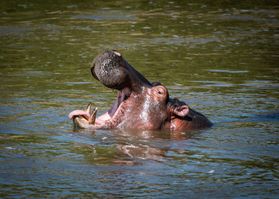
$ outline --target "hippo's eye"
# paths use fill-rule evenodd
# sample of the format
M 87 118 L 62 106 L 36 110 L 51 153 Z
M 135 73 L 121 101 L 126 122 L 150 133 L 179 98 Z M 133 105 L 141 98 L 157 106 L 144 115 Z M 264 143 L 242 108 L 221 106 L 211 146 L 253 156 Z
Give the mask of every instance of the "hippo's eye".
M 160 86 L 158 86 L 157 89 L 157 93 L 160 95 L 165 95 L 166 92 L 164 88 Z
M 166 88 L 163 86 L 159 85 L 159 86 L 152 87 L 152 91 L 153 95 L 154 96 L 158 98 L 158 100 L 166 100 L 168 96 L 168 92 Z

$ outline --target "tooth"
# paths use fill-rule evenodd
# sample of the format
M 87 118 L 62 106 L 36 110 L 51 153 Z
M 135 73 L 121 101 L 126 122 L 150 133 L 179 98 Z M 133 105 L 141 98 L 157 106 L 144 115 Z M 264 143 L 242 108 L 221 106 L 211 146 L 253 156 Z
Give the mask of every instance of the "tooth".
M 90 113 L 89 124 L 95 124 L 96 117 L 97 113 L 97 107 L 93 109 L 93 111 L 92 109 Z
M 91 101 L 87 106 L 86 111 L 89 115 L 90 114 L 92 105 Z

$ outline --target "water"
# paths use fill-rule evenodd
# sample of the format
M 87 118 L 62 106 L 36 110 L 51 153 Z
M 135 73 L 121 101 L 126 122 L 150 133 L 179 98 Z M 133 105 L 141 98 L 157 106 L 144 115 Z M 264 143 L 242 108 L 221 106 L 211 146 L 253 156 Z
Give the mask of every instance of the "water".
M 211 3 L 204 1 L 123 1 L 119 2 L 87 1 L 76 3 L 69 1 L 1 1 L 0 6 L 0 47 L 1 85 L 0 118 L 0 198 L 127 198 L 131 197 L 168 198 L 278 198 L 279 158 L 279 69 L 278 65 L 279 29 L 278 1 L 245 1 L 241 3 L 216 1 Z M 69 112 L 86 106 L 88 102 L 94 102 L 102 113 L 110 106 L 116 95 L 115 91 L 106 88 L 92 78 L 89 71 L 90 64 L 94 57 L 105 49 L 118 49 L 128 61 L 151 81 L 159 81 L 167 86 L 171 95 L 184 100 L 192 107 L 208 116 L 215 124 L 212 128 L 189 133 L 173 134 L 166 132 L 88 131 L 84 130 L 74 131 L 72 123 L 66 118 Z

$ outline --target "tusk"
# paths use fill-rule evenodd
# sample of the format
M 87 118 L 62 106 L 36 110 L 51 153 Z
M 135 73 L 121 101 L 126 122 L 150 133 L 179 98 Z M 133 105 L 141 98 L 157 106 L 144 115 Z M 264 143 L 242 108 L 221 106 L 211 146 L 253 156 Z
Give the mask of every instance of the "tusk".
M 88 122 L 89 120 L 89 124 L 95 124 L 96 117 L 97 113 L 97 107 L 95 108 L 94 109 L 90 111 L 90 116 Z
M 86 111 L 89 115 L 91 110 L 92 105 L 91 101 L 87 106 Z

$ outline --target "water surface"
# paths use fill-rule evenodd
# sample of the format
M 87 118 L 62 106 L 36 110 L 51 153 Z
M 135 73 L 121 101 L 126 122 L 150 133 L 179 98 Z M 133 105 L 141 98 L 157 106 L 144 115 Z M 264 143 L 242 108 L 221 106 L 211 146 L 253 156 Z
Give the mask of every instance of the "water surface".
M 212 2 L 202 1 L 124 1 L 119 2 L 87 1 L 76 3 L 69 1 L 14 1 L 0 2 L 0 65 L 1 69 L 0 132 L 0 198 L 79 198 L 84 197 L 95 198 L 111 197 L 186 198 L 278 198 L 279 158 L 279 53 L 279 4 L 275 1 L 247 1 L 240 3 L 217 1 Z M 158 81 L 167 86 L 171 95 L 185 101 L 193 108 L 207 115 L 215 124 L 211 129 L 178 134 L 163 132 L 98 131 L 94 132 L 83 130 L 76 131 L 66 115 L 71 111 L 85 107 L 91 101 L 98 107 L 101 113 L 107 110 L 116 96 L 116 92 L 106 88 L 92 78 L 89 71 L 91 62 L 96 55 L 106 49 L 118 49 L 128 61 L 151 81 Z

